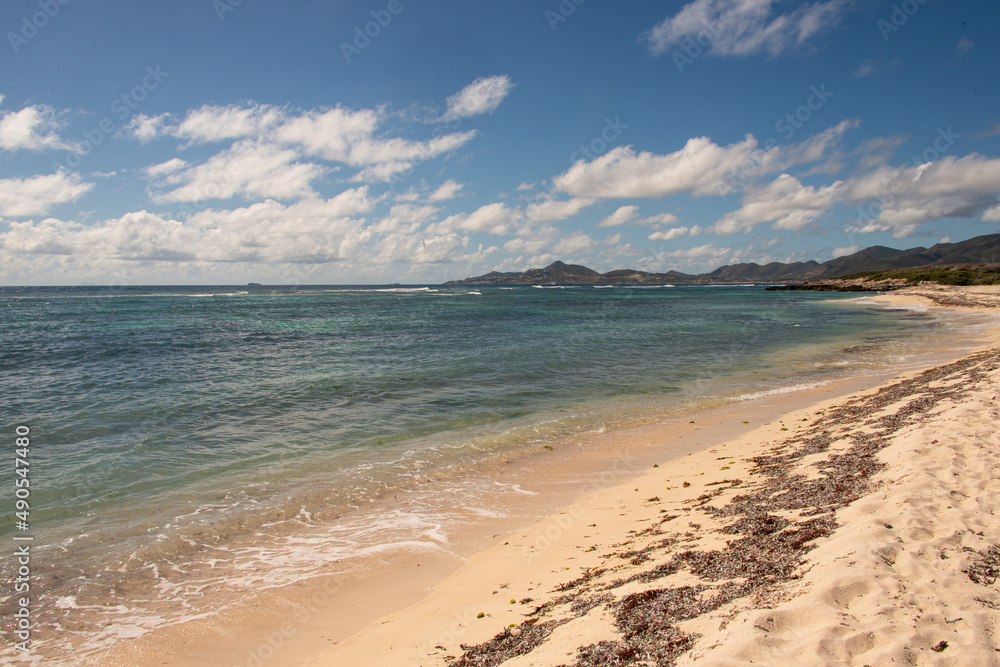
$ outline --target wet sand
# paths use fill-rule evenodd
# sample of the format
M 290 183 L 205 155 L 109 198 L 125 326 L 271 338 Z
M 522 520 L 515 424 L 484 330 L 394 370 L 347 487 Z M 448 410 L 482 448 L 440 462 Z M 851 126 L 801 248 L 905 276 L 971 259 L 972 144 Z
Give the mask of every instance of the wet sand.
M 713 418 L 753 429 L 677 457 L 669 449 L 639 477 L 582 496 L 529 528 L 505 536 L 476 554 L 414 605 L 384 617 L 338 643 L 308 665 L 569 665 L 668 664 L 731 665 L 1000 664 L 996 623 L 1000 599 L 995 583 L 1000 563 L 1000 489 L 995 478 L 1000 460 L 1000 410 L 1000 347 L 992 347 L 867 388 L 824 387 L 822 395 L 782 397 L 764 424 L 733 407 Z M 1000 289 L 939 288 L 921 287 L 874 297 L 879 303 L 995 309 Z

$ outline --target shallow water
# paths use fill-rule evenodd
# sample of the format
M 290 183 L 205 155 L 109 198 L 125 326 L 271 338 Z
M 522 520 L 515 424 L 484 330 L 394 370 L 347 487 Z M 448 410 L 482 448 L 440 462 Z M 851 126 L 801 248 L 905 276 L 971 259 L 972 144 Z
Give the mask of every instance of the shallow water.
M 351 557 L 391 549 L 447 549 L 450 527 L 492 516 L 483 480 L 463 473 L 560 439 L 601 431 L 697 406 L 806 388 L 846 375 L 890 369 L 933 340 L 959 337 L 982 322 L 974 317 L 945 320 L 919 309 L 881 310 L 855 296 L 771 291 L 756 287 L 681 286 L 656 288 L 322 287 L 288 288 L 6 288 L 0 291 L 0 404 L 9 440 L 18 424 L 31 428 L 31 534 L 37 564 L 33 595 L 39 632 L 36 656 L 99 649 L 109 642 L 220 609 L 242 592 L 280 586 L 345 567 Z M 406 501 L 383 513 L 362 511 L 372 500 L 406 489 Z M 11 512 L 0 523 L 3 542 L 19 532 Z M 434 493 L 409 493 L 434 479 Z M 3 478 L 4 489 L 14 488 L 10 469 Z

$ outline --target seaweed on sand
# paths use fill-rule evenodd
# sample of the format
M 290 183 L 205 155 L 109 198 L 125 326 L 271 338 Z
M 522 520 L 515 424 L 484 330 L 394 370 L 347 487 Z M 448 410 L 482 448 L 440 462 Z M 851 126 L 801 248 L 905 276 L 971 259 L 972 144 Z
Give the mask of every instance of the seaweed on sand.
M 653 527 L 632 534 L 631 539 L 615 547 L 633 547 L 605 556 L 610 559 L 624 553 L 637 566 L 659 553 L 660 564 L 602 584 L 599 577 L 620 567 L 590 569 L 581 577 L 556 589 L 565 594 L 538 607 L 515 638 L 508 632 L 475 647 L 462 647 L 467 653 L 449 667 L 492 666 L 529 651 L 547 639 L 556 627 L 603 603 L 613 614 L 621 637 L 579 648 L 573 667 L 614 667 L 639 664 L 669 667 L 693 645 L 698 636 L 683 632 L 676 624 L 707 614 L 738 599 L 755 595 L 758 602 L 786 582 L 799 578 L 808 551 L 837 528 L 836 512 L 875 489 L 874 476 L 886 467 L 877 457 L 898 430 L 919 420 L 945 400 L 959 400 L 990 372 L 1000 367 L 1000 352 L 988 351 L 923 373 L 825 411 L 807 429 L 776 445 L 769 454 L 756 457 L 747 490 L 719 508 L 708 504 L 727 490 L 722 488 L 699 496 L 689 509 L 717 518 L 736 517 L 717 533 L 740 536 L 721 549 L 703 551 L 688 550 L 668 556 L 685 537 L 670 537 L 636 548 L 638 537 L 660 532 Z M 612 592 L 625 584 L 663 579 L 685 569 L 705 584 L 640 591 L 615 600 Z M 1000 545 L 994 545 L 975 559 L 967 571 L 972 581 L 992 586 L 1000 574 Z M 842 443 L 838 450 L 811 466 L 819 475 L 809 476 L 794 468 L 806 457 L 827 453 L 835 443 Z M 573 615 L 537 624 L 542 616 L 555 613 L 564 604 Z M 778 515 L 782 511 L 798 511 L 799 520 Z

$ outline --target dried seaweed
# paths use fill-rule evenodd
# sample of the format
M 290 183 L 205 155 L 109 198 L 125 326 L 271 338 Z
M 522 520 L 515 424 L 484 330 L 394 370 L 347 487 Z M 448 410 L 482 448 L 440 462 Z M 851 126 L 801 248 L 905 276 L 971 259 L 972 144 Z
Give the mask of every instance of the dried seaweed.
M 990 586 L 995 584 L 1000 574 L 1000 545 L 992 545 L 984 552 L 975 552 L 977 556 L 973 561 L 972 565 L 965 571 L 971 581 L 977 584 Z
M 688 510 L 697 509 L 711 516 L 737 518 L 719 531 L 723 534 L 741 536 L 720 550 L 679 552 L 653 567 L 597 587 L 603 594 L 584 597 L 594 580 L 607 570 L 596 568 L 556 590 L 570 592 L 535 609 L 535 616 L 548 613 L 560 605 L 569 604 L 574 617 L 604 603 L 614 613 L 622 638 L 580 648 L 573 667 L 611 667 L 641 664 L 668 667 L 693 646 L 696 636 L 684 633 L 675 624 L 709 613 L 739 598 L 765 599 L 784 582 L 798 578 L 805 556 L 817 539 L 830 535 L 837 527 L 836 511 L 874 490 L 872 478 L 886 466 L 876 458 L 895 432 L 926 414 L 945 400 L 958 400 L 989 372 L 1000 368 L 1000 353 L 986 352 L 920 374 L 823 412 L 810 428 L 783 441 L 768 454 L 753 458 L 750 474 L 755 480 L 750 489 L 718 508 L 707 503 L 727 491 L 725 487 L 700 495 Z M 494 665 L 531 650 L 568 618 L 533 625 L 537 618 L 525 622 L 517 638 L 506 633 L 475 647 L 462 647 L 467 653 L 449 667 Z M 673 575 L 685 568 L 707 583 L 694 586 L 655 589 L 631 594 L 615 602 L 611 591 L 631 582 L 647 583 Z M 974 582 L 992 586 L 1000 574 L 1000 545 L 994 545 L 976 558 L 967 573 Z M 630 559 L 634 565 L 668 553 L 683 537 L 672 537 L 639 548 L 606 555 Z M 792 469 L 805 457 L 826 452 L 838 441 L 845 441 L 845 448 L 813 466 L 821 474 L 811 478 Z M 637 537 L 659 531 L 655 526 L 635 533 L 622 547 L 633 544 Z M 773 513 L 797 509 L 802 520 L 794 521 Z M 877 414 L 892 406 L 891 414 Z M 659 525 L 676 518 L 668 515 Z
M 516 633 L 509 627 L 489 641 L 473 646 L 461 645 L 464 654 L 458 659 L 449 663 L 449 667 L 493 667 L 502 663 L 509 659 L 528 653 L 547 638 L 554 629 L 567 620 L 552 620 L 540 623 L 533 618 L 518 626 Z

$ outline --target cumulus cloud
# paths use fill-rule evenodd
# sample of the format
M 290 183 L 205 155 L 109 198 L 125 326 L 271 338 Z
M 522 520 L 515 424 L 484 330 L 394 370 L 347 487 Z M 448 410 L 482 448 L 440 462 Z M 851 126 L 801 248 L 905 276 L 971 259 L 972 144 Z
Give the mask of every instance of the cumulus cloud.
M 50 149 L 78 150 L 75 146 L 61 139 L 57 132 L 61 124 L 54 110 L 44 105 L 27 106 L 19 111 L 4 112 L 0 117 L 0 150 L 12 151 L 21 150 L 39 151 Z
M 496 235 L 509 235 L 514 231 L 517 224 L 523 217 L 522 212 L 516 209 L 509 208 L 502 203 L 497 202 L 485 205 L 470 214 L 458 214 L 447 217 L 441 222 L 432 224 L 428 228 L 429 233 L 448 233 L 453 231 L 484 232 Z
M 936 161 L 914 166 L 885 167 L 846 181 L 843 188 L 843 198 L 859 205 L 861 214 L 854 229 L 859 232 L 891 231 L 896 238 L 912 235 L 922 223 L 936 219 L 953 217 L 969 219 L 994 210 L 1000 195 L 1000 158 L 990 158 L 973 153 L 961 158 L 948 156 Z
M 620 207 L 614 212 L 600 221 L 598 224 L 599 227 L 604 227 L 619 226 L 625 224 L 633 219 L 640 208 L 635 205 L 627 205 Z
M 125 133 L 136 139 L 142 143 L 147 143 L 167 133 L 168 124 L 170 116 L 169 114 L 162 114 L 151 117 L 145 114 L 140 113 L 133 117 L 125 127 Z
M 315 196 L 310 184 L 325 172 L 319 165 L 299 162 L 297 152 L 273 144 L 244 140 L 217 154 L 204 163 L 167 175 L 161 184 L 179 186 L 172 190 L 152 195 L 153 200 L 158 203 L 202 201 L 212 199 L 227 199 L 240 195 L 250 198 L 264 198 L 291 199 Z
M 759 149 L 755 138 L 749 134 L 743 141 L 722 147 L 705 137 L 690 138 L 681 150 L 665 155 L 658 155 L 647 151 L 636 153 L 631 146 L 617 147 L 589 162 L 579 161 L 563 174 L 552 179 L 556 189 L 573 195 L 603 198 L 658 197 L 687 192 L 698 196 L 726 194 L 734 189 L 733 176 L 745 164 L 757 164 L 762 172 L 772 169 L 779 152 L 775 147 L 767 151 Z
M 571 256 L 586 252 L 590 250 L 597 245 L 596 241 L 587 234 L 581 231 L 574 231 L 559 240 L 553 247 L 553 252 L 559 256 Z
M 553 199 L 531 204 L 526 209 L 525 214 L 528 219 L 534 222 L 563 220 L 572 217 L 585 208 L 593 204 L 595 200 L 587 198 L 575 198 L 567 200 L 559 200 Z
M 138 116 L 127 126 L 133 136 L 143 142 L 165 134 L 185 141 L 189 145 L 234 141 L 232 145 L 209 160 L 206 169 L 250 142 L 275 154 L 291 155 L 292 150 L 297 158 L 306 157 L 345 164 L 360 170 L 351 179 L 357 182 L 383 182 L 421 162 L 443 155 L 465 144 L 477 135 L 474 130 L 450 133 L 427 140 L 413 140 L 383 135 L 379 132 L 381 113 L 371 109 L 351 110 L 340 107 L 294 112 L 282 107 L 248 102 L 224 106 L 206 105 L 189 111 L 179 123 L 170 123 L 167 114 L 155 117 Z M 325 172 L 323 167 L 297 162 L 298 177 Z M 192 197 L 192 192 L 188 190 L 175 196 Z
M 804 185 L 797 179 L 787 174 L 783 174 L 764 188 L 748 194 L 743 198 L 741 208 L 726 215 L 709 228 L 712 233 L 723 235 L 750 231 L 756 225 L 763 222 L 772 222 L 773 229 L 800 230 L 832 207 L 838 196 L 841 184 L 838 182 L 830 186 L 817 188 Z
M 173 158 L 162 163 L 152 165 L 144 169 L 145 174 L 149 177 L 161 177 L 181 170 L 188 166 L 187 162 L 180 158 Z
M 93 183 L 82 182 L 79 174 L 59 171 L 53 174 L 21 178 L 0 179 L 0 216 L 19 217 L 46 214 L 53 206 L 75 200 L 93 188 Z
M 839 246 L 834 248 L 831 254 L 831 258 L 836 258 L 850 255 L 856 253 L 861 249 L 859 245 L 855 244 L 847 246 Z
M 783 4 L 777 0 L 695 0 L 684 7 L 676 14 L 665 19 L 643 35 L 652 52 L 657 55 L 693 42 L 715 56 L 743 56 L 757 54 L 779 55 L 801 45 L 814 36 L 837 25 L 851 5 L 850 0 L 834 0 L 802 4 L 788 12 L 782 12 Z
M 391 207 L 390 214 L 379 221 L 372 227 L 375 232 L 401 232 L 411 234 L 417 231 L 439 211 L 435 206 L 422 206 L 411 204 L 399 204 Z
M 668 241 L 673 240 L 691 235 L 691 228 L 685 226 L 681 226 L 651 233 L 648 238 L 653 241 Z
M 981 217 L 981 221 L 986 222 L 1000 222 L 1000 205 L 997 205 L 985 210 Z
M 433 202 L 445 201 L 453 199 L 457 196 L 458 192 L 463 188 L 463 185 L 450 178 L 440 186 L 428 197 L 428 201 Z
M 639 224 L 648 226 L 663 225 L 668 225 L 676 223 L 678 220 L 677 216 L 668 212 L 666 213 L 662 213 L 654 216 L 650 216 L 639 220 Z
M 508 95 L 514 86 L 509 77 L 504 75 L 479 78 L 459 92 L 449 97 L 447 101 L 448 108 L 442 119 L 449 120 L 474 116 L 493 112 Z
M 8 231 L 0 235 L 0 243 L 6 251 L 16 250 L 38 254 L 74 255 L 93 263 L 103 260 L 168 262 L 249 262 L 258 263 L 329 262 L 350 258 L 374 236 L 359 216 L 372 210 L 374 204 L 364 187 L 346 191 L 333 198 L 307 200 L 288 205 L 271 200 L 232 210 L 204 210 L 183 221 L 142 210 L 90 225 L 52 219 L 35 222 L 12 223 Z
M 969 219 L 982 215 L 981 220 L 991 221 L 996 214 L 1000 189 L 1000 159 L 985 157 L 975 153 L 961 158 L 950 156 L 925 164 L 893 167 L 888 165 L 824 186 L 807 186 L 793 176 L 783 174 L 769 184 L 744 195 L 740 208 L 721 217 L 708 230 L 721 235 L 748 232 L 760 223 L 770 222 L 773 229 L 801 230 L 838 204 L 850 204 L 858 207 L 850 231 L 863 233 L 890 232 L 896 237 L 911 236 L 925 222 L 945 218 Z
M 205 143 L 259 136 L 278 125 L 285 118 L 282 109 L 269 105 L 261 105 L 250 103 L 242 106 L 236 105 L 219 106 L 207 105 L 190 111 L 177 127 L 172 130 L 172 134 L 179 138 L 188 140 L 192 143 Z

